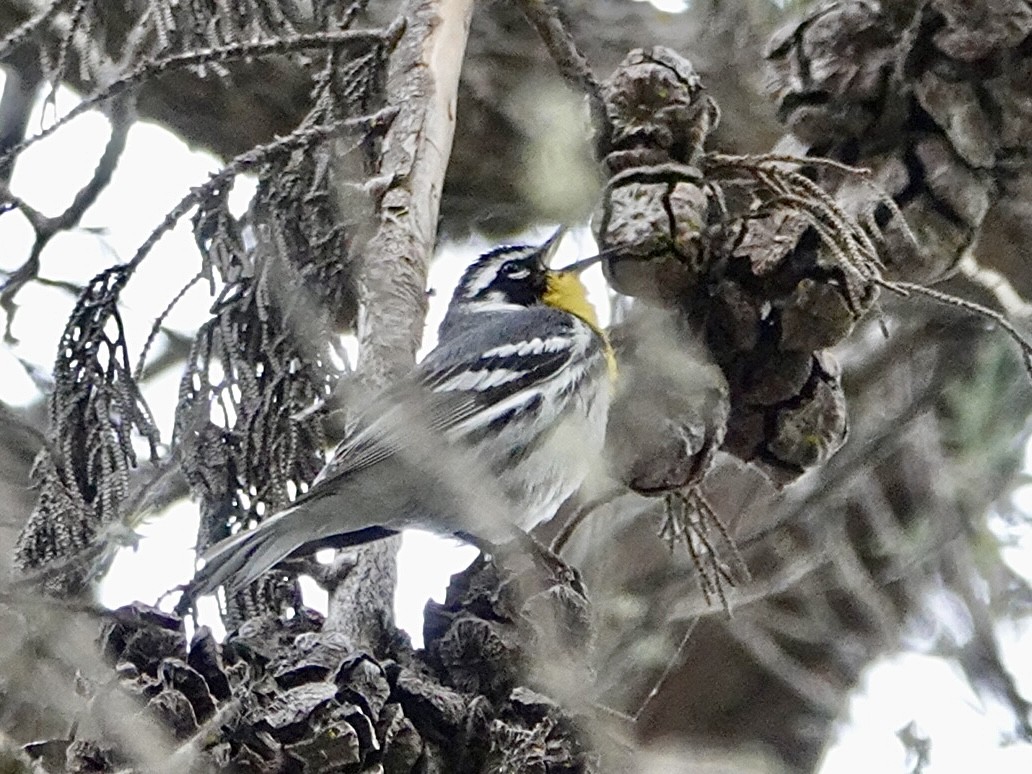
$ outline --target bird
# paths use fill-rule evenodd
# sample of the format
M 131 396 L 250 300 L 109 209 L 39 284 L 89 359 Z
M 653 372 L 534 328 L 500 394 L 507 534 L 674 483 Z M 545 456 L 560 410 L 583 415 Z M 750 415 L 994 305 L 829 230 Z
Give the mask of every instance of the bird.
M 201 556 L 204 562 L 186 588 L 184 600 L 214 593 L 222 585 L 228 594 L 246 586 L 283 560 L 329 546 L 341 548 L 368 542 L 410 527 L 457 536 L 483 549 L 518 537 L 555 514 L 561 504 L 578 489 L 601 458 L 612 386 L 617 374 L 614 353 L 579 276 L 599 255 L 557 270 L 548 267 L 565 230 L 560 229 L 542 245 L 503 245 L 484 253 L 468 266 L 456 287 L 438 331 L 438 343 L 411 372 L 367 403 L 310 487 L 279 513 L 214 545 Z

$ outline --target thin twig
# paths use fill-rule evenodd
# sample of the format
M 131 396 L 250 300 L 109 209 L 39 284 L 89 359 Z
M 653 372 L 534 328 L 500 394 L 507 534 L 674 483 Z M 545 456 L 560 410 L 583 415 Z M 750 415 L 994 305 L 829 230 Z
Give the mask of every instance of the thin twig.
M 112 128 L 110 137 L 89 181 L 75 196 L 71 204 L 47 226 L 55 232 L 69 229 L 77 225 L 85 213 L 109 183 L 125 147 L 128 133 L 133 123 L 133 99 L 122 99 L 115 101 L 107 112 Z
M 566 522 L 550 544 L 549 549 L 553 554 L 560 555 L 572 535 L 580 525 L 584 521 L 601 507 L 610 503 L 618 497 L 624 494 L 627 490 L 622 487 L 614 487 L 595 498 L 580 506 L 573 515 Z
M 560 14 L 558 6 L 548 0 L 520 0 L 520 4 L 527 19 L 537 31 L 564 79 L 586 95 L 593 124 L 597 133 L 598 154 L 601 158 L 609 152 L 611 140 L 611 129 L 609 116 L 600 83 L 592 71 L 585 57 L 578 49 L 572 34 Z
M 925 296 L 946 305 L 964 310 L 993 321 L 1002 328 L 1019 347 L 1023 362 L 1030 379 L 1032 381 L 1032 345 L 1016 327 L 1001 313 L 972 301 L 915 283 L 877 279 L 878 284 L 892 291 L 906 296 L 912 293 Z
M 155 319 L 148 336 L 141 350 L 133 376 L 134 381 L 142 381 L 146 359 L 153 344 L 165 320 L 174 308 L 178 304 L 191 288 L 205 276 L 205 270 L 201 269 L 195 276 L 190 279 L 170 301 L 166 307 Z
M 636 724 L 659 693 L 675 669 L 680 663 L 691 636 L 699 620 L 694 618 L 688 625 L 675 652 L 668 661 L 663 671 L 651 687 L 638 709 L 632 716 L 632 722 Z
M 50 91 L 44 103 L 45 106 L 52 106 L 56 104 L 56 95 L 58 87 L 64 77 L 68 53 L 87 7 L 93 0 L 76 0 L 69 15 L 70 17 L 67 30 L 60 40 L 57 61 L 51 75 L 53 79 Z
M 381 127 L 389 124 L 397 112 L 396 108 L 388 107 L 367 116 L 330 122 L 324 125 L 297 130 L 290 134 L 266 144 L 257 146 L 239 155 L 219 171 L 212 174 L 207 182 L 193 189 L 186 195 L 166 214 L 162 221 L 143 242 L 127 265 L 131 272 L 138 266 L 164 234 L 168 232 L 199 202 L 233 177 L 280 154 L 306 147 L 315 142 L 334 135 L 346 128 L 369 127 Z
M 85 213 L 109 183 L 125 147 L 128 131 L 131 125 L 129 99 L 115 101 L 110 112 L 112 131 L 104 150 L 90 179 L 76 194 L 69 206 L 57 217 L 46 217 L 9 193 L 2 194 L 24 213 L 35 231 L 35 240 L 29 256 L 23 264 L 11 273 L 0 288 L 0 307 L 7 313 L 6 340 L 12 340 L 11 327 L 16 309 L 15 298 L 21 288 L 38 276 L 41 252 L 55 234 L 72 228 L 78 224 Z
M 957 267 L 960 274 L 986 290 L 992 295 L 1003 309 L 1003 313 L 1012 318 L 1032 319 L 1032 303 L 1020 294 L 1011 281 L 999 272 L 987 266 L 981 265 L 970 250 L 962 258 Z
M 120 611 L 110 609 L 88 599 L 79 597 L 58 598 L 53 596 L 40 594 L 34 590 L 22 591 L 16 589 L 12 591 L 4 589 L 0 591 L 0 604 L 17 609 L 40 607 L 58 612 L 84 614 L 96 617 L 105 620 L 118 620 L 121 616 Z
M 69 0 L 53 0 L 35 15 L 13 29 L 0 40 L 0 60 L 4 59 L 12 50 L 23 42 L 41 26 L 49 21 L 61 8 Z
M 390 44 L 394 32 L 392 28 L 387 30 L 373 30 L 324 32 L 285 37 L 272 40 L 235 43 L 224 46 L 175 54 L 159 59 L 143 62 L 116 80 L 92 94 L 51 125 L 9 149 L 0 156 L 0 166 L 16 154 L 51 135 L 69 122 L 101 103 L 125 91 L 132 86 L 172 69 L 231 61 L 244 58 L 286 54 L 314 48 L 336 48 L 357 45 Z

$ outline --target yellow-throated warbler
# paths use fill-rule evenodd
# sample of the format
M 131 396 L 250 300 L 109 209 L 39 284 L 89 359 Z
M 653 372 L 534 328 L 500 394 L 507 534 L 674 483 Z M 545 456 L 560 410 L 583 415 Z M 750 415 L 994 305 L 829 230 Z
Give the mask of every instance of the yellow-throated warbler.
M 340 547 L 362 543 L 404 528 L 418 527 L 490 544 L 513 538 L 513 526 L 525 530 L 552 517 L 562 502 L 578 488 L 601 455 L 615 361 L 577 273 L 589 260 L 560 271 L 547 268 L 562 234 L 562 230 L 541 246 L 505 246 L 489 251 L 469 266 L 457 287 L 439 331 L 438 344 L 408 376 L 376 398 L 354 424 L 312 486 L 287 509 L 211 548 L 188 591 L 190 598 L 213 592 L 221 584 L 232 590 L 248 584 L 286 557 L 328 545 Z

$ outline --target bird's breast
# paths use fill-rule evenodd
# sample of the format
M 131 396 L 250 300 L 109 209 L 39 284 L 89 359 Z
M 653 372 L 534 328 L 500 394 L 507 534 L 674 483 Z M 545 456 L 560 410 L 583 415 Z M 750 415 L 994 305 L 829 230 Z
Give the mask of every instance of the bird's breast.
M 595 334 L 585 325 L 575 332 L 575 346 L 580 349 L 568 365 L 537 387 L 534 408 L 521 421 L 511 423 L 501 431 L 498 438 L 500 455 L 492 464 L 517 514 L 521 515 L 520 528 L 528 529 L 553 517 L 560 505 L 577 490 L 601 458 L 609 404 L 611 383 L 606 355 L 593 339 Z

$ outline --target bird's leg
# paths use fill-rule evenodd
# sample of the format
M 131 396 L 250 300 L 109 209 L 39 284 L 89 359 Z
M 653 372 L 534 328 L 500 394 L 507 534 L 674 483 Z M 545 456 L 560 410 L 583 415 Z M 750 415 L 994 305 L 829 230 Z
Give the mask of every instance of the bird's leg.
M 329 563 L 321 563 L 312 556 L 298 557 L 292 556 L 278 563 L 277 568 L 285 571 L 294 575 L 306 575 L 312 578 L 319 587 L 326 591 L 332 591 L 349 573 L 356 566 L 356 558 L 353 552 L 346 549 L 337 553 Z
M 531 534 L 519 528 L 513 528 L 514 539 L 502 547 L 502 552 L 498 557 L 501 562 L 505 563 L 507 556 L 512 556 L 517 553 L 529 557 L 540 568 L 549 574 L 551 581 L 567 585 L 584 596 L 585 590 L 578 570 L 568 564 L 555 553 Z

